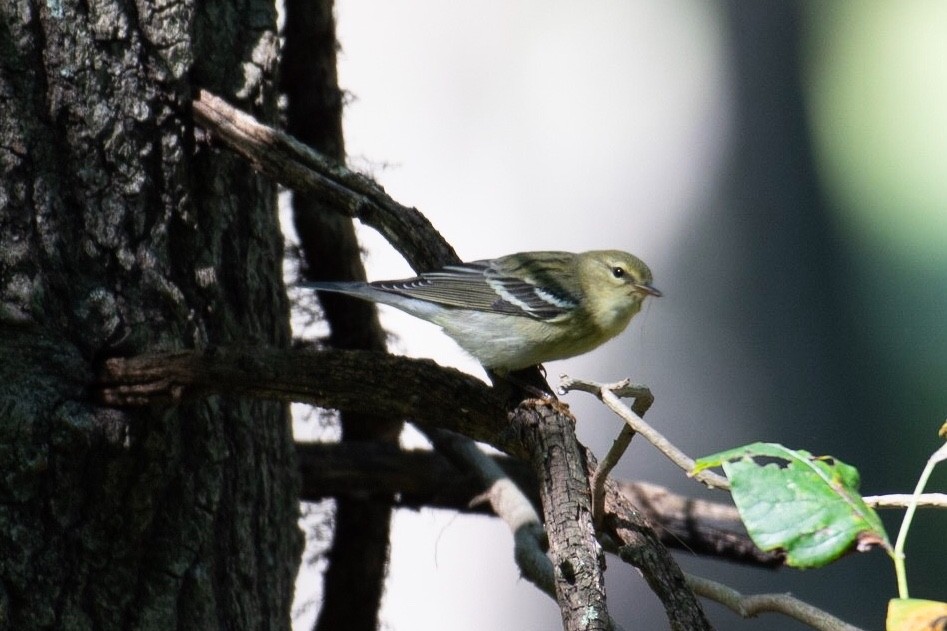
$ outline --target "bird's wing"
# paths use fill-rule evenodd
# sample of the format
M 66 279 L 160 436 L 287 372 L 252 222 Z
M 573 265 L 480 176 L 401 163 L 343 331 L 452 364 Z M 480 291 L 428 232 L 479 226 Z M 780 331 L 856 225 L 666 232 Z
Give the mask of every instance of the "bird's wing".
M 370 284 L 376 289 L 430 302 L 445 306 L 530 317 L 543 320 L 551 320 L 572 312 L 577 307 L 578 299 L 559 287 L 540 287 L 519 276 L 510 274 L 503 269 L 502 259 L 478 261 L 448 266 L 439 271 L 424 273 L 415 278 L 397 281 L 383 281 Z

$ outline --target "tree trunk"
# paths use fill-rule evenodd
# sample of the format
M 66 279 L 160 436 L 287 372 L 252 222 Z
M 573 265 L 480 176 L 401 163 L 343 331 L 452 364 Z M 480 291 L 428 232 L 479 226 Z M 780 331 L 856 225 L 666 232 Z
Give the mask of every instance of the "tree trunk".
M 284 346 L 289 342 L 288 307 L 281 281 L 282 243 L 275 212 L 275 187 L 238 159 L 195 140 L 189 105 L 197 87 L 210 87 L 263 119 L 274 119 L 275 12 L 272 4 L 250 0 L 232 3 L 151 3 L 5 0 L 0 12 L 0 422 L 0 629 L 288 629 L 293 585 L 303 540 L 298 529 L 298 480 L 287 407 L 277 403 L 213 397 L 167 410 L 126 410 L 98 407 L 89 398 L 88 385 L 102 359 L 157 350 L 240 344 Z

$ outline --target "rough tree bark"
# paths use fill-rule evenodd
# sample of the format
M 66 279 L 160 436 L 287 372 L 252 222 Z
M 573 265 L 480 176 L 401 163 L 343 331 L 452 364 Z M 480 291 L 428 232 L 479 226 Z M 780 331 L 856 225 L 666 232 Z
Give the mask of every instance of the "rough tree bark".
M 12 0 L 0 4 L 0 358 L 0 629 L 288 629 L 291 599 L 302 540 L 297 525 L 298 485 L 291 431 L 285 404 L 216 396 L 169 409 L 116 410 L 94 404 L 87 387 L 101 358 L 165 349 L 204 348 L 226 344 L 288 345 L 288 307 L 281 282 L 282 243 L 276 220 L 274 185 L 238 158 L 195 141 L 189 105 L 198 86 L 214 88 L 266 120 L 274 119 L 275 10 L 272 3 L 249 0 L 226 3 L 41 2 Z

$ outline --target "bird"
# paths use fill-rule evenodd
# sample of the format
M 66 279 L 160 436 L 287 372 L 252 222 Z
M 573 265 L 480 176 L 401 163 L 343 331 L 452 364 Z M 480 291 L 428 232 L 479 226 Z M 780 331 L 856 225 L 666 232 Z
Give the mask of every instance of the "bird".
M 646 264 L 634 255 L 618 250 L 596 250 L 579 253 L 556 251 L 521 252 L 496 258 L 449 265 L 405 279 L 370 282 L 300 282 L 300 286 L 322 292 L 333 292 L 391 306 L 437 325 L 486 368 L 504 374 L 549 361 L 570 358 L 590 351 L 622 332 L 648 296 L 659 297 L 663 294 L 652 285 L 652 273 Z

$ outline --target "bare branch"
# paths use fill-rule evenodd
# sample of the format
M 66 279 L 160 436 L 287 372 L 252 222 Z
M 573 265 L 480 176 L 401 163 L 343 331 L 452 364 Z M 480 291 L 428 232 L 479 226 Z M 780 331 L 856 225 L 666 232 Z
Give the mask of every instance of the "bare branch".
M 603 525 L 603 536 L 609 549 L 617 553 L 621 559 L 632 564 L 639 569 L 652 590 L 661 601 L 668 616 L 671 628 L 677 631 L 696 631 L 711 628 L 699 603 L 691 589 L 683 589 L 686 585 L 684 575 L 680 568 L 673 560 L 668 549 L 659 543 L 653 529 L 640 513 L 618 492 L 617 485 L 609 479 L 606 484 L 606 502 L 609 507 L 609 512 Z M 594 457 L 587 453 L 590 467 L 594 465 Z
M 604 505 L 605 483 L 608 476 L 624 454 L 636 433 L 630 426 L 624 425 L 612 445 L 595 470 L 590 479 L 590 485 L 592 489 L 593 509 L 593 518 L 597 530 L 601 528 L 603 522 L 605 509 Z M 634 394 L 624 394 L 635 398 L 632 409 L 639 417 L 643 417 L 654 401 L 654 397 L 648 388 L 644 386 L 632 386 L 627 380 L 616 385 L 610 389 L 622 388 L 623 393 L 632 392 Z
M 868 496 L 863 496 L 864 501 L 875 508 L 883 509 L 902 508 L 907 508 L 912 502 L 915 496 L 911 494 L 886 494 L 888 495 Z M 947 494 L 941 493 L 922 493 L 917 496 L 917 508 L 947 508 Z
M 492 505 L 470 501 L 484 492 L 485 484 L 466 466 L 459 468 L 437 451 L 416 450 L 404 451 L 395 446 L 366 442 L 351 446 L 333 443 L 296 443 L 302 477 L 302 501 L 315 501 L 324 497 L 365 496 L 384 499 L 397 495 L 396 506 L 414 509 L 432 507 L 492 515 Z M 735 508 L 731 505 L 681 496 L 659 485 L 642 482 L 621 481 L 606 486 L 605 504 L 609 519 L 631 521 L 633 512 L 651 524 L 663 545 L 758 567 L 780 566 L 783 558 L 779 554 L 765 553 L 754 546 L 746 534 Z M 538 483 L 531 467 L 523 461 L 505 456 L 490 456 L 490 460 L 523 491 L 535 509 L 541 510 Z
M 529 453 L 529 460 L 538 478 L 547 531 L 550 543 L 549 553 L 555 572 L 555 588 L 563 619 L 564 628 L 568 631 L 611 629 L 605 598 L 604 569 L 604 553 L 597 540 L 592 522 L 591 503 L 583 451 L 575 438 L 573 417 L 563 405 L 536 399 L 523 402 L 514 412 L 522 441 Z
M 641 482 L 615 482 L 606 485 L 606 524 L 632 523 L 631 516 L 636 514 L 644 516 L 662 542 L 669 547 L 681 547 L 691 553 L 708 555 L 734 562 L 766 567 L 778 567 L 784 564 L 784 556 L 777 552 L 763 552 L 749 538 L 734 506 L 677 495 L 660 486 Z M 619 538 L 622 544 L 629 542 Z
M 818 631 L 863 631 L 858 627 L 851 625 L 818 608 L 797 599 L 790 594 L 767 594 L 745 595 L 727 586 L 712 580 L 687 574 L 688 585 L 699 595 L 724 605 L 742 617 L 747 618 L 755 617 L 762 613 L 780 613 L 797 620 Z
M 560 389 L 565 392 L 576 390 L 592 393 L 598 397 L 633 430 L 643 436 L 673 462 L 689 474 L 693 469 L 696 462 L 679 449 L 659 432 L 647 423 L 636 413 L 621 402 L 619 397 L 634 396 L 640 392 L 640 386 L 631 386 L 627 380 L 614 384 L 604 384 L 588 381 L 575 380 L 563 374 L 560 381 Z M 712 488 L 730 489 L 729 480 L 710 471 L 702 471 L 692 477 Z
M 424 431 L 439 452 L 448 457 L 463 470 L 472 472 L 478 477 L 478 487 L 486 490 L 471 499 L 470 505 L 488 503 L 494 513 L 508 525 L 514 538 L 514 557 L 524 576 L 552 598 L 556 599 L 552 564 L 545 553 L 546 533 L 535 508 L 518 484 L 514 483 L 501 466 L 487 455 L 470 439 L 450 431 L 433 428 Z
M 479 380 L 454 369 L 441 367 L 432 361 L 406 358 L 365 351 L 353 351 L 258 348 L 219 348 L 206 351 L 183 351 L 128 358 L 110 358 L 102 365 L 96 395 L 105 405 L 128 406 L 168 403 L 191 397 L 222 393 L 310 403 L 324 407 L 412 419 L 418 425 L 448 429 L 491 444 L 512 455 L 523 457 L 527 453 L 510 435 L 505 403 Z
M 202 90 L 192 105 L 195 121 L 232 149 L 246 158 L 258 169 L 281 184 L 298 192 L 314 193 L 326 201 L 331 207 L 376 229 L 403 255 L 415 271 L 435 269 L 447 264 L 459 262 L 458 256 L 423 214 L 412 208 L 401 205 L 386 194 L 383 188 L 368 178 L 350 170 L 310 148 L 284 132 L 260 123 L 250 115 L 233 107 L 208 91 Z

